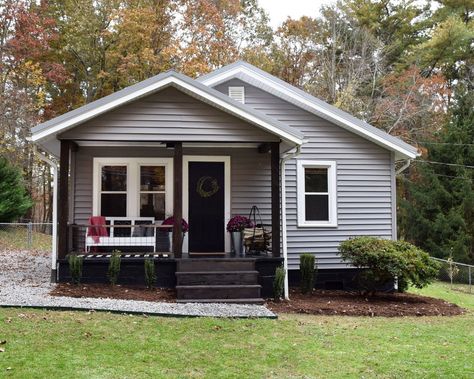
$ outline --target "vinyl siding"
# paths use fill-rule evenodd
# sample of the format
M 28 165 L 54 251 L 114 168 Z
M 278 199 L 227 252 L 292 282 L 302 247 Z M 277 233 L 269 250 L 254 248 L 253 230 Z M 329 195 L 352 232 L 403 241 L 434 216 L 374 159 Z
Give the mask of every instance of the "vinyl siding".
M 308 141 L 302 148 L 299 159 L 337 161 L 337 227 L 297 227 L 297 196 L 296 159 L 289 160 L 286 167 L 288 250 L 288 261 L 290 270 L 299 268 L 299 254 L 304 253 L 315 253 L 319 268 L 342 268 L 347 267 L 341 260 L 338 254 L 338 247 L 340 242 L 352 236 L 363 235 L 372 235 L 387 238 L 396 238 L 394 182 L 393 154 L 387 150 L 344 129 L 240 80 L 233 79 L 214 87 L 221 92 L 226 94 L 229 86 L 245 86 L 245 104 L 252 107 L 297 129 L 303 133 Z
M 278 141 L 277 137 L 257 127 L 224 112 L 170 87 L 157 93 L 123 106 L 86 122 L 62 134 L 60 138 L 79 140 L 127 141 L 180 141 L 233 142 L 265 142 Z
M 231 209 L 232 215 L 247 215 L 253 205 L 257 205 L 260 209 L 265 223 L 270 223 L 271 206 L 270 191 L 270 158 L 268 154 L 259 154 L 256 148 L 230 148 L 226 149 L 218 148 L 209 149 L 197 148 L 183 148 L 184 155 L 218 155 L 231 157 Z M 74 184 L 74 194 L 73 217 L 75 223 L 84 224 L 92 214 L 93 190 L 92 185 L 93 157 L 172 157 L 172 151 L 164 148 L 104 147 L 80 147 L 75 154 L 75 164 L 73 168 Z

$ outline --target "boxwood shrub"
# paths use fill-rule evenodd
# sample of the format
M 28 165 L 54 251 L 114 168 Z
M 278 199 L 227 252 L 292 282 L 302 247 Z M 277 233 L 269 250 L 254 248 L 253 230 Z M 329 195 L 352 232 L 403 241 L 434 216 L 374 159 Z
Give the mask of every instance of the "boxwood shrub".
M 358 276 L 358 284 L 365 294 L 373 295 L 380 288 L 396 279 L 398 280 L 399 290 L 403 291 L 407 289 L 409 285 L 421 288 L 432 282 L 436 278 L 440 267 L 438 263 L 431 259 L 427 253 L 415 246 L 405 241 L 395 241 L 366 236 L 362 236 L 349 239 L 341 243 L 339 249 L 342 259 L 346 262 L 360 269 Z

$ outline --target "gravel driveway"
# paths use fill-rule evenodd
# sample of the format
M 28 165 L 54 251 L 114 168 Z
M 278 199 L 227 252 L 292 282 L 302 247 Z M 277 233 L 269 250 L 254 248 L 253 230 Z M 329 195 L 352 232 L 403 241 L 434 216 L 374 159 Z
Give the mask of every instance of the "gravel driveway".
M 59 297 L 50 296 L 49 293 L 53 286 L 50 282 L 50 274 L 51 262 L 49 253 L 26 251 L 0 251 L 0 306 L 37 307 L 111 311 L 129 313 L 142 313 L 158 315 L 181 316 L 238 317 L 255 317 L 276 318 L 275 314 L 262 305 L 223 304 L 195 304 L 191 303 L 185 304 L 110 299 Z

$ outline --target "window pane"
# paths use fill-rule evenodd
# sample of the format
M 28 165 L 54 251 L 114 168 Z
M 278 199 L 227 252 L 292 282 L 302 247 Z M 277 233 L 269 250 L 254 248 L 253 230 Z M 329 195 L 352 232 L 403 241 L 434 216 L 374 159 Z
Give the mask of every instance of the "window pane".
M 165 191 L 165 166 L 140 166 L 140 187 L 142 191 Z
M 102 174 L 102 191 L 127 191 L 126 185 L 127 179 L 127 166 L 103 166 L 101 174 Z
M 325 168 L 305 168 L 305 192 L 328 192 L 328 170 Z
M 110 217 L 127 217 L 127 203 L 126 205 L 127 198 L 127 194 L 101 194 L 101 216 Z
M 140 217 L 153 217 L 157 220 L 165 220 L 165 194 L 161 193 L 157 194 L 157 193 L 152 194 L 150 193 L 145 194 L 141 193 L 140 196 Z
M 305 212 L 305 217 L 306 221 L 329 221 L 329 195 L 305 195 L 305 203 L 306 207 Z

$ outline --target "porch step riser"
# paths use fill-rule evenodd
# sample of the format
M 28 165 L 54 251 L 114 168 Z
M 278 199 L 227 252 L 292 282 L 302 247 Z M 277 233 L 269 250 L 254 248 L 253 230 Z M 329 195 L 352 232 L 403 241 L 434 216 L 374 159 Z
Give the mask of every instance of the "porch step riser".
M 252 299 L 261 298 L 260 294 L 261 286 L 257 285 L 239 286 L 214 286 L 177 286 L 177 299 L 181 300 L 194 299 Z
M 204 259 L 192 260 L 188 260 L 184 259 L 179 261 L 178 262 L 177 271 L 191 272 L 214 271 L 212 272 L 227 271 L 253 271 L 255 268 L 255 261 L 245 261 L 233 260 L 235 261 L 224 260 L 220 261 L 219 259 L 211 260 Z
M 177 272 L 177 284 L 181 285 L 247 285 L 258 284 L 258 271 L 253 272 L 215 272 L 211 273 Z

